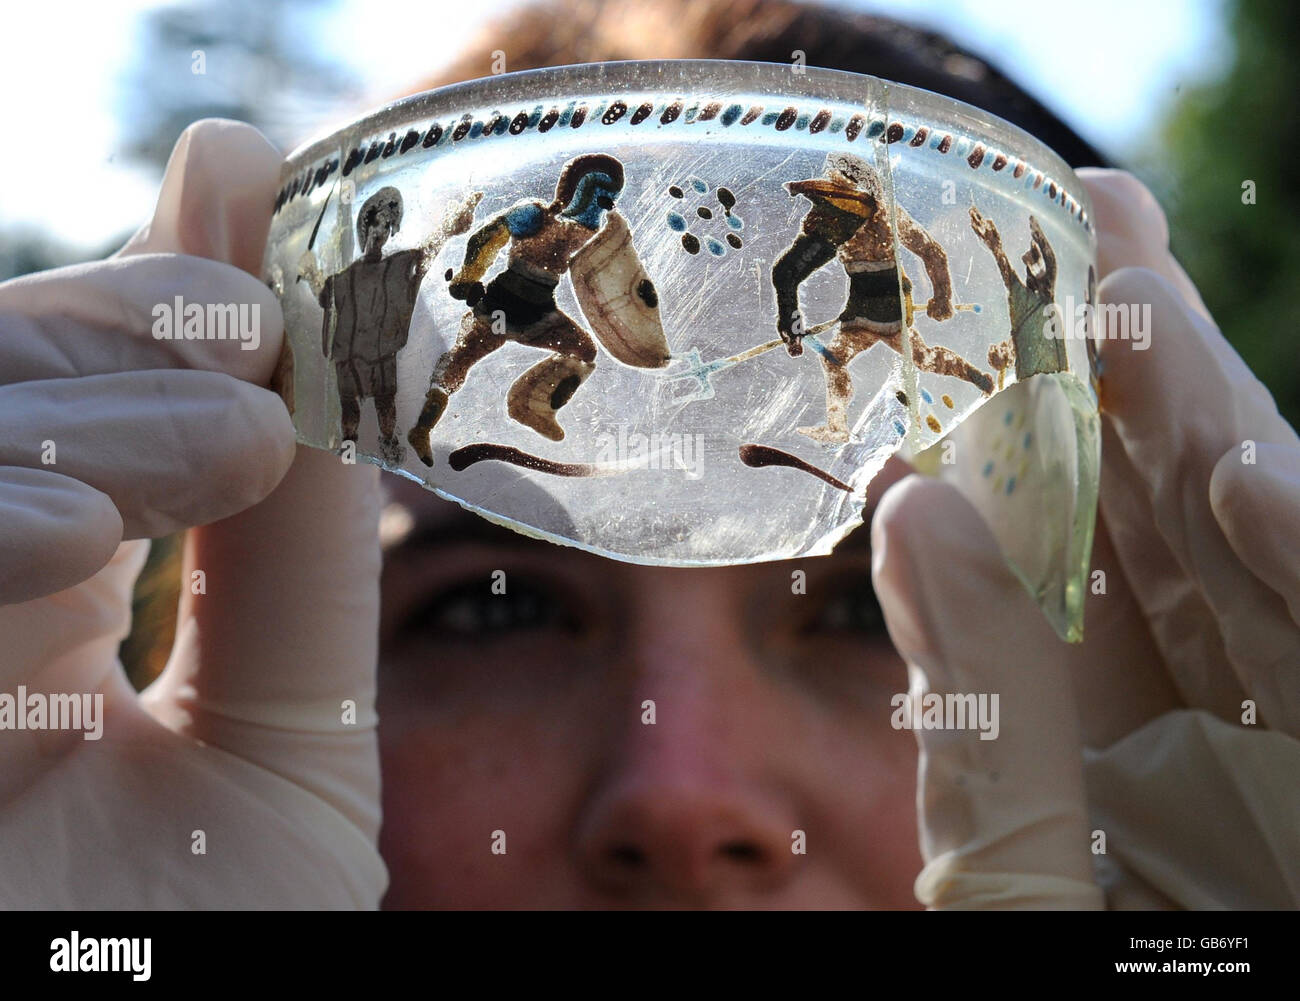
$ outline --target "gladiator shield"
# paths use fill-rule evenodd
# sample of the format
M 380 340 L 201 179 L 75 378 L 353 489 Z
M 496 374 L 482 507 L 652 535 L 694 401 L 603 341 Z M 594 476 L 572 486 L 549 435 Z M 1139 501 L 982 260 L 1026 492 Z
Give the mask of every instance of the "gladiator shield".
M 618 212 L 611 210 L 598 233 L 574 255 L 570 264 L 570 275 L 577 300 L 596 338 L 616 360 L 636 368 L 662 368 L 669 362 L 670 349 L 664 334 L 658 307 L 658 294 L 636 253 L 628 224 Z

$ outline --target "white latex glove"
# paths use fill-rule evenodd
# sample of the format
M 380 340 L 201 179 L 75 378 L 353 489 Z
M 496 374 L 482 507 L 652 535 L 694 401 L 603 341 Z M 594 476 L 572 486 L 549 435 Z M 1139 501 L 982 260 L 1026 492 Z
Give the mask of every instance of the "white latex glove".
M 266 389 L 282 343 L 282 316 L 274 295 L 257 279 L 282 157 L 255 129 L 241 123 L 211 119 L 187 128 L 172 153 L 154 217 L 113 259 L 22 277 L 0 288 L 0 692 L 102 693 L 102 739 L 85 740 L 81 731 L 0 730 L 0 906 L 75 908 L 194 907 L 374 907 L 387 885 L 378 850 L 379 780 L 374 704 L 379 568 L 377 470 L 295 445 L 292 424 L 280 399 Z M 152 536 L 201 525 L 188 533 L 176 644 L 165 671 L 141 698 L 131 690 L 116 655 L 129 626 L 132 589 Z M 255 351 L 237 341 L 154 340 L 152 308 L 178 295 L 188 302 L 259 303 L 262 341 Z M 190 593 L 193 570 L 204 571 L 206 594 Z M 342 702 L 356 703 L 356 724 L 343 723 Z M 44 441 L 55 442 L 55 464 L 42 464 Z M 194 853 L 201 830 L 207 854 Z
M 1266 391 L 1216 329 L 1190 281 L 1168 251 L 1166 220 L 1150 193 L 1125 172 L 1084 170 L 1099 232 L 1102 302 L 1151 303 L 1153 324 L 1148 351 L 1111 338 L 1102 343 L 1103 434 L 1100 512 L 1092 567 L 1106 571 L 1108 593 L 1088 597 L 1083 644 L 1063 645 L 1005 566 L 990 533 L 970 505 L 949 485 L 911 475 L 886 492 L 873 521 L 873 573 L 890 634 L 908 664 L 913 691 L 1000 693 L 1001 734 L 983 742 L 976 731 L 916 730 L 921 755 L 918 803 L 925 866 L 917 882 L 918 900 L 934 908 L 1084 907 L 1293 908 L 1300 904 L 1300 445 Z M 1105 832 L 1106 855 L 1092 854 L 1092 830 Z M 1255 726 L 1241 723 L 1246 698 L 1258 706 Z M 1242 463 L 1246 440 L 1255 441 L 1256 463 Z

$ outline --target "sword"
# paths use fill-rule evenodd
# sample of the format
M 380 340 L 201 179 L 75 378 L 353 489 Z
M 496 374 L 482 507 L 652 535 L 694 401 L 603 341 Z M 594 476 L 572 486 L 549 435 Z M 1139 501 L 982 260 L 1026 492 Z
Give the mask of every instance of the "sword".
M 309 251 L 313 249 L 315 240 L 318 234 L 325 213 L 334 192 L 338 185 L 337 179 L 335 183 L 331 188 L 310 234 L 308 244 L 306 249 Z M 301 281 L 305 275 L 299 272 L 296 281 Z

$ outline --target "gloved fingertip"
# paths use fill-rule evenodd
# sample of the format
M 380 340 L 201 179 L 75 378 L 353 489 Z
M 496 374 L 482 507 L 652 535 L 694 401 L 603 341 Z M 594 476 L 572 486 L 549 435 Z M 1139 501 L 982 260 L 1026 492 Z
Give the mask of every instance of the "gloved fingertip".
M 1130 171 L 1119 168 L 1093 166 L 1077 168 L 1075 172 L 1090 193 L 1094 190 L 1104 191 L 1112 197 L 1130 199 L 1136 202 L 1149 198 L 1154 204 L 1154 197 L 1146 186 Z
M 228 414 L 219 443 L 193 442 L 189 448 L 206 489 L 189 496 L 183 509 L 166 512 L 167 516 L 190 525 L 205 525 L 234 516 L 262 502 L 278 487 L 290 470 L 297 454 L 296 432 L 282 400 L 270 391 L 240 380 L 231 380 L 228 396 L 214 397 L 203 417 L 204 424 L 221 420 L 220 414 Z M 152 535 L 157 528 L 151 521 L 128 526 L 128 537 L 138 532 Z
M 0 605 L 26 601 L 53 594 L 78 584 L 99 572 L 112 560 L 122 540 L 124 525 L 120 514 L 109 496 L 81 481 L 49 470 L 21 467 L 0 468 L 0 515 L 4 526 L 0 531 L 0 551 L 4 551 L 4 572 L 0 577 Z
M 1240 453 L 1235 449 L 1230 449 L 1221 456 L 1212 470 L 1209 483 L 1209 497 L 1211 509 L 1219 523 L 1225 527 L 1234 526 L 1239 522 L 1250 499 L 1249 493 L 1241 490 L 1241 474 L 1243 467 Z
M 1300 442 L 1292 441 L 1286 443 L 1244 442 L 1230 446 L 1214 465 L 1209 482 L 1209 503 L 1215 519 L 1236 556 L 1255 575 L 1283 599 L 1293 622 L 1300 625 L 1300 566 L 1294 556 L 1300 546 L 1300 515 L 1296 509 L 1300 498 Z M 1257 609 L 1261 620 L 1266 612 Z
M 1099 354 L 1104 370 L 1102 385 L 1103 409 L 1118 421 L 1122 435 L 1127 438 L 1138 426 L 1169 455 L 1179 454 L 1173 442 L 1195 436 L 1194 428 L 1205 428 L 1210 442 L 1228 432 L 1255 408 L 1256 398 L 1268 394 L 1210 318 L 1189 301 L 1167 275 L 1148 267 L 1123 267 L 1107 275 L 1098 286 L 1100 340 Z
M 259 442 L 261 480 L 250 485 L 253 490 L 250 503 L 260 502 L 278 486 L 288 472 L 298 453 L 296 434 L 292 419 L 279 396 L 269 391 L 256 387 L 249 387 L 249 396 L 256 403 L 245 412 L 257 429 L 252 438 Z
M 1227 450 L 1217 461 L 1211 474 L 1209 492 L 1212 509 L 1221 522 L 1261 522 L 1279 528 L 1279 521 L 1296 519 L 1296 504 L 1300 497 L 1300 443 L 1293 434 L 1288 442 L 1242 442 Z
M 1098 355 L 1103 373 L 1101 407 L 1109 413 L 1121 415 L 1143 405 L 1150 395 L 1144 384 L 1152 367 L 1143 363 L 1159 351 L 1161 335 L 1172 328 L 1170 309 L 1179 315 L 1185 313 L 1184 304 L 1162 276 L 1149 267 L 1122 267 L 1106 275 L 1098 285 Z M 1158 333 L 1152 329 L 1157 323 L 1163 329 Z M 1154 343 L 1157 352 L 1149 351 Z M 1140 339 L 1136 329 L 1142 327 Z
M 1111 168 L 1080 168 L 1076 172 L 1093 202 L 1095 224 L 1098 229 L 1107 230 L 1118 229 L 1122 231 L 1145 230 L 1149 240 L 1167 247 L 1169 232 L 1165 212 L 1149 188 L 1130 172 Z
M 888 490 L 878 506 L 872 522 L 873 580 L 891 638 L 906 660 L 944 658 L 946 650 L 969 639 L 969 629 L 989 623 L 988 607 L 1005 597 L 1005 591 L 1020 589 L 1004 563 L 999 547 L 980 515 L 951 484 L 913 474 L 903 479 Z
M 178 139 L 167 165 L 153 218 L 118 254 L 153 252 L 183 253 L 224 261 L 255 275 L 259 274 L 282 157 L 275 147 L 255 128 L 243 122 L 216 118 L 200 120 L 187 127 Z

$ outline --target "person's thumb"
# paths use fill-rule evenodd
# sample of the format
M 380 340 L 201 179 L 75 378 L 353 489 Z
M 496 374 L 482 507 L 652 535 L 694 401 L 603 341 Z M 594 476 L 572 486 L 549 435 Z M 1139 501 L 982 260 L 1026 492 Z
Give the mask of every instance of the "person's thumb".
M 162 252 L 181 253 L 229 263 L 256 277 L 261 273 L 262 259 L 271 216 L 267 190 L 278 178 L 282 158 L 276 149 L 252 125 L 227 119 L 204 119 L 185 128 L 170 156 L 154 214 L 114 256 Z
M 879 504 L 872 523 L 873 579 L 891 639 L 908 665 L 911 690 L 895 715 L 895 724 L 915 728 L 920 751 L 918 806 L 924 868 L 915 885 L 919 901 L 931 908 L 1101 908 L 1104 899 L 1092 876 L 1080 747 L 1074 703 L 1064 664 L 1064 646 L 1003 560 L 996 543 L 980 516 L 951 485 L 913 475 L 892 486 Z
M 372 847 L 379 823 L 379 781 L 374 700 L 379 594 L 378 471 L 374 466 L 347 464 L 327 452 L 300 445 L 288 473 L 266 500 L 236 515 L 190 530 L 187 538 L 176 646 L 165 671 L 144 695 L 144 705 L 163 724 L 246 759 L 311 790 L 350 822 L 353 831 L 335 830 L 340 854 Z M 177 147 L 155 218 L 122 250 L 183 252 L 215 257 L 259 275 L 283 159 L 273 146 L 251 125 L 209 119 L 192 126 Z M 382 865 L 367 851 L 366 879 L 374 886 L 382 884 Z

